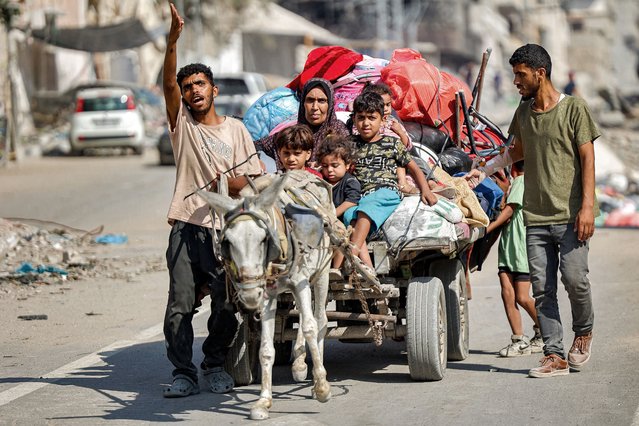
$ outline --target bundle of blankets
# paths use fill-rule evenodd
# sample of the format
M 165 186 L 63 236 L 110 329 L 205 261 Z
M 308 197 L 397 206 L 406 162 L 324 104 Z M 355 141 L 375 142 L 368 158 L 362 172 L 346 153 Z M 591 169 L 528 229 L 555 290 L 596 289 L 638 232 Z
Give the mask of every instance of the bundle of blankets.
M 473 228 L 487 227 L 489 221 L 476 196 L 462 177 L 454 177 L 437 165 L 437 152 L 443 152 L 446 138 L 454 127 L 452 123 L 455 113 L 455 93 L 463 90 L 468 101 L 472 99 L 471 91 L 463 81 L 439 69 L 426 61 L 418 52 L 407 48 L 395 50 L 390 60 L 370 57 L 340 46 L 326 46 L 316 48 L 309 53 L 303 70 L 289 84 L 266 93 L 246 111 L 243 122 L 255 140 L 271 135 L 297 120 L 296 116 L 299 108 L 299 93 L 309 79 L 319 77 L 328 80 L 333 84 L 335 110 L 338 117 L 346 122 L 352 102 L 366 85 L 382 82 L 389 86 L 393 94 L 393 107 L 399 119 L 405 122 L 415 145 L 423 145 L 430 154 L 430 167 L 434 170 L 433 177 L 445 188 L 440 193 L 440 202 L 433 208 L 419 201 L 419 197 L 405 197 L 401 204 L 378 232 L 378 237 L 393 245 L 408 241 L 415 241 L 423 245 L 442 248 L 452 247 L 460 238 L 469 238 Z

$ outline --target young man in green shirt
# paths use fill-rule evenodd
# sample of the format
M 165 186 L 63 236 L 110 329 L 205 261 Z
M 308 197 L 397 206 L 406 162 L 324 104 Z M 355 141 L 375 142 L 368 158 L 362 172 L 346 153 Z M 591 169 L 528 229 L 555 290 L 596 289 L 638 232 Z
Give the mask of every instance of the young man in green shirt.
M 514 82 L 524 100 L 516 110 L 509 132 L 515 136 L 514 147 L 489 161 L 484 167 L 471 171 L 467 176 L 470 185 L 474 186 L 485 177 L 510 164 L 525 158 L 526 163 L 524 205 L 528 259 L 535 304 L 545 346 L 541 366 L 528 371 L 531 377 L 549 377 L 569 374 L 569 366 L 578 371 L 590 358 L 594 319 L 590 283 L 587 277 L 589 241 L 594 232 L 594 218 L 600 213 L 595 196 L 594 141 L 600 134 L 583 99 L 561 94 L 551 83 L 551 59 L 544 47 L 528 43 L 514 52 L 509 62 L 513 68 Z M 559 313 L 557 295 L 557 273 L 558 269 L 570 300 L 575 338 L 566 358 L 563 343 L 563 331 Z

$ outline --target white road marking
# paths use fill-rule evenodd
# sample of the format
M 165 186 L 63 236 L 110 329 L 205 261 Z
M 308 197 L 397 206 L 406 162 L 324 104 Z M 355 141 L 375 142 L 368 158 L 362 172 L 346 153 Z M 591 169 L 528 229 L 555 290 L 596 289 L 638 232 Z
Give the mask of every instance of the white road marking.
M 639 406 L 638 406 L 635 412 L 631 426 L 639 426 Z
M 163 331 L 163 323 L 159 323 L 142 331 L 131 340 L 122 340 L 102 348 L 84 357 L 63 366 L 53 371 L 42 376 L 38 379 L 34 377 L 34 381 L 20 384 L 1 393 L 0 394 L 0 407 L 5 405 L 19 398 L 23 397 L 59 380 L 69 376 L 70 374 L 99 363 L 103 361 L 103 357 L 98 354 L 107 352 L 111 355 L 133 345 L 150 339 L 162 333 Z M 195 318 L 209 312 L 210 306 L 203 305 L 194 317 Z

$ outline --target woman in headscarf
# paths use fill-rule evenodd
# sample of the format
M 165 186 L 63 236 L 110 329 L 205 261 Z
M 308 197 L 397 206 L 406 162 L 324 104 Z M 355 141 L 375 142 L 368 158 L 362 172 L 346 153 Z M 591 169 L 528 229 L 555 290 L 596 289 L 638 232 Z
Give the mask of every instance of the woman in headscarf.
M 309 161 L 312 162 L 316 161 L 316 152 L 317 148 L 325 139 L 330 134 L 345 136 L 350 134 L 345 124 L 336 117 L 334 109 L 334 95 L 332 87 L 329 81 L 321 78 L 312 78 L 305 84 L 302 92 L 300 106 L 299 106 L 297 123 L 308 125 L 313 134 L 314 144 L 313 152 Z M 265 137 L 254 142 L 257 151 L 262 151 L 275 160 L 279 166 L 279 161 L 275 141 L 277 134 L 273 134 Z

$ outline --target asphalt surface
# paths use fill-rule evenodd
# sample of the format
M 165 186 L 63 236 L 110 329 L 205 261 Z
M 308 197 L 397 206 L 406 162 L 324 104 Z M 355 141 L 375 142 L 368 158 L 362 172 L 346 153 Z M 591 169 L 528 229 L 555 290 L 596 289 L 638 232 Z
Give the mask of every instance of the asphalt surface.
M 335 425 L 440 424 L 512 425 L 519 424 L 639 425 L 639 375 L 635 372 L 639 349 L 639 280 L 637 258 L 639 231 L 598 229 L 591 245 L 590 261 L 596 320 L 592 359 L 584 371 L 550 379 L 528 379 L 527 371 L 538 364 L 538 355 L 506 359 L 495 356 L 498 350 L 509 342 L 510 332 L 500 300 L 495 249 L 482 270 L 471 274 L 473 298 L 470 302 L 471 354 L 464 362 L 450 362 L 442 382 L 412 382 L 409 377 L 404 344 L 386 340 L 382 346 L 329 342 L 325 351 L 325 363 L 334 397 L 325 405 L 311 399 L 311 383 L 294 384 L 287 367 L 274 368 L 274 404 L 267 424 Z M 216 395 L 207 391 L 203 381 L 201 394 L 182 399 L 162 399 L 162 387 L 171 380 L 161 329 L 168 279 L 163 271 L 137 277 L 133 282 L 99 279 L 48 287 L 22 301 L 9 296 L 0 298 L 3 326 L 0 333 L 0 424 L 142 424 L 179 421 L 218 425 L 248 423 L 247 415 L 259 392 L 259 384 L 238 388 L 232 394 Z M 106 232 L 127 233 L 130 243 L 112 250 L 122 256 L 144 253 L 151 257 L 163 256 L 169 228 L 165 220 L 173 184 L 174 168 L 157 166 L 154 152 L 142 157 L 43 158 L 30 160 L 0 171 L 0 217 L 34 217 L 88 229 L 104 223 Z M 196 320 L 195 361 L 199 363 L 207 313 L 205 309 Z M 560 302 L 567 346 L 571 344 L 570 312 L 564 290 Z M 48 321 L 19 321 L 17 314 L 48 314 Z M 525 318 L 526 330 L 532 330 L 531 321 Z

